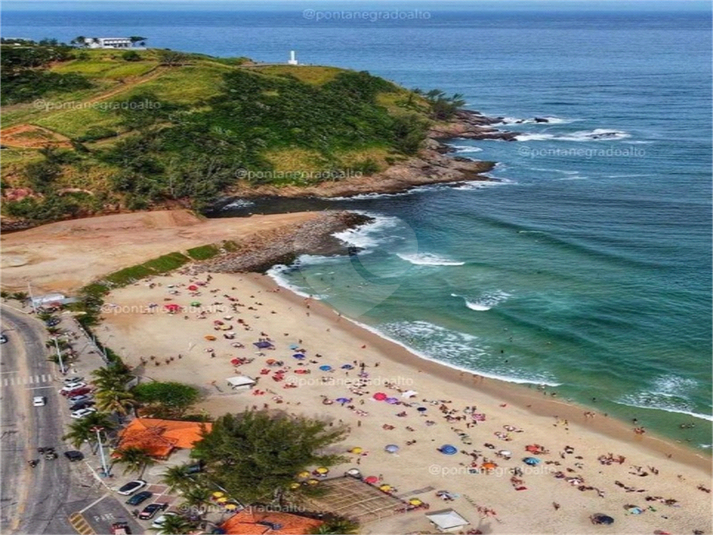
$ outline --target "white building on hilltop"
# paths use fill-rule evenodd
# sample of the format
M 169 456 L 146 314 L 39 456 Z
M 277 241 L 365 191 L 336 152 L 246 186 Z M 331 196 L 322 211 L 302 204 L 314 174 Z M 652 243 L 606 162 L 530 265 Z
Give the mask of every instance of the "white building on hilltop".
M 105 49 L 120 49 L 129 48 L 133 45 L 129 38 L 111 38 L 105 37 L 103 38 L 85 38 L 86 45 L 90 48 L 96 49 L 100 48 Z
M 298 65 L 298 61 L 296 59 L 296 54 L 294 50 L 292 51 L 290 51 L 290 58 L 287 63 L 289 64 L 287 65 Z

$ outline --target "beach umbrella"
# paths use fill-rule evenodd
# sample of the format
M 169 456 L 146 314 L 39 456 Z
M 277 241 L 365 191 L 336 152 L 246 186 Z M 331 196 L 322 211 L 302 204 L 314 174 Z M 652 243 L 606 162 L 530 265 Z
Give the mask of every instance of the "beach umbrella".
M 297 482 L 290 484 L 290 489 L 294 490 L 299 488 L 300 487 L 300 483 L 295 483 Z
M 190 285 L 189 287 L 188 285 L 188 290 L 193 291 L 197 291 L 199 289 L 198 286 L 194 285 Z
M 296 476 L 299 478 L 305 479 L 309 477 L 310 477 L 310 473 L 307 471 L 302 471 Z
M 204 336 L 204 339 L 208 341 L 215 341 L 216 339 L 216 337 L 212 335 L 208 335 Z
M 271 364 L 275 363 L 275 359 L 267 359 L 266 362 L 266 364 Z
M 379 489 L 383 491 L 383 492 L 387 492 L 391 491 L 392 487 L 390 485 L 386 484 L 379 486 Z
M 610 525 L 614 523 L 614 519 L 610 516 L 603 514 L 599 513 L 593 515 L 590 517 L 593 524 Z
M 319 369 L 322 371 L 326 371 L 324 372 L 330 371 L 332 370 L 331 366 L 327 365 L 324 365 L 319 367 Z
M 377 400 L 378 401 L 382 401 L 386 399 L 387 399 L 388 396 L 384 393 L 380 392 L 378 392 L 373 395 L 373 399 Z
M 291 344 L 289 347 L 290 350 L 295 350 L 299 348 L 299 345 L 295 344 Z
M 300 353 L 296 353 L 291 356 L 296 359 L 304 359 L 305 357 L 305 355 Z
M 396 404 L 400 401 L 397 398 L 393 397 L 388 397 L 385 401 L 389 404 Z
M 197 301 L 193 301 L 189 304 L 192 306 L 197 307 L 201 306 L 201 302 Z
M 457 453 L 457 448 L 452 445 L 448 444 L 444 444 L 439 450 L 440 452 L 447 455 L 453 455 Z
M 418 406 L 417 411 L 422 412 L 428 411 L 426 407 L 419 407 Z
M 352 468 L 348 470 L 345 474 L 356 478 L 361 479 L 361 473 L 359 469 L 355 468 Z
M 237 504 L 231 503 L 229 503 L 225 505 L 225 510 L 231 511 L 236 510 L 237 510 L 239 506 Z M 298 486 L 299 488 L 299 483 Z
M 182 308 L 177 304 L 166 304 L 164 308 L 169 311 L 174 312 L 174 311 L 178 311 Z
M 627 508 L 627 511 L 632 514 L 636 514 L 637 515 L 642 513 L 643 511 L 642 509 L 637 506 L 631 506 Z
M 534 466 L 540 463 L 540 459 L 533 457 L 527 457 L 523 459 L 524 463 L 531 466 Z
M 316 472 L 320 474 L 325 474 L 329 473 L 329 469 L 325 467 L 320 467 L 316 469 Z
M 353 366 L 349 364 L 346 364 L 341 366 L 341 369 L 349 370 L 353 369 Z
M 512 454 L 512 452 L 508 450 L 501 450 L 498 452 L 501 456 L 506 457 L 510 457 Z
M 396 453 L 398 450 L 399 452 L 399 447 L 396 445 L 392 444 L 385 446 L 385 451 L 387 451 L 389 453 Z
M 320 482 L 316 479 L 311 479 L 307 481 L 308 485 L 309 485 L 313 486 L 318 484 Z
M 226 495 L 222 492 L 218 491 L 212 493 L 212 497 L 216 499 L 219 498 L 223 497 Z
M 234 358 L 230 361 L 233 366 L 237 366 L 237 365 L 241 364 L 241 363 L 240 359 L 236 358 Z
M 222 504 L 226 503 L 228 500 L 228 498 L 226 497 L 221 497 L 216 500 L 218 502 L 216 503 Z
M 482 468 L 487 470 L 491 470 L 497 467 L 497 463 L 487 462 L 482 465 Z
M 350 401 L 348 398 L 340 397 L 342 398 L 337 398 L 335 401 L 339 403 L 346 403 Z
M 419 506 L 423 504 L 423 503 L 420 499 L 416 498 L 413 498 L 409 500 L 409 504 L 413 505 L 414 506 Z
M 351 453 L 356 454 L 360 454 L 363 452 L 363 448 L 359 447 L 354 447 L 349 450 L 347 450 Z
M 369 476 L 363 480 L 367 483 L 372 484 L 374 484 L 378 482 L 378 477 L 376 476 Z
M 526 445 L 525 450 L 531 453 L 537 453 L 541 451 L 542 449 L 541 445 L 534 444 L 530 444 L 532 445 Z

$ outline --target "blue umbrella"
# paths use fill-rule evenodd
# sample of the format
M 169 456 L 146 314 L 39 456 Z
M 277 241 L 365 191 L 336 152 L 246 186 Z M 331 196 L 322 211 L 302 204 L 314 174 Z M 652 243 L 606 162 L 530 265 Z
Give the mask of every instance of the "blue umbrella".
M 428 411 L 426 407 L 419 407 L 418 406 L 417 411 L 422 412 Z
M 327 365 L 324 365 L 319 367 L 319 369 L 322 371 L 330 371 L 332 370 L 331 366 Z
M 347 398 L 341 397 L 342 398 L 337 398 L 335 401 L 339 403 L 345 403 L 351 401 Z
M 540 459 L 533 457 L 527 457 L 523 459 L 523 462 L 528 465 L 532 466 L 536 465 L 540 463 Z
M 294 357 L 292 358 L 300 359 L 304 359 L 305 357 L 306 356 L 300 353 L 296 353 L 292 355 Z
M 295 344 L 291 344 L 288 349 L 295 350 L 299 348 L 299 345 Z
M 442 446 L 439 450 L 442 453 L 448 455 L 453 455 L 457 453 L 457 448 L 452 445 L 447 444 Z
M 396 453 L 399 449 L 400 448 L 396 445 L 392 444 L 385 446 L 385 451 L 387 451 L 389 453 Z
M 346 365 L 342 365 L 341 368 L 342 369 L 350 370 L 353 369 L 353 366 L 349 364 L 344 364 Z

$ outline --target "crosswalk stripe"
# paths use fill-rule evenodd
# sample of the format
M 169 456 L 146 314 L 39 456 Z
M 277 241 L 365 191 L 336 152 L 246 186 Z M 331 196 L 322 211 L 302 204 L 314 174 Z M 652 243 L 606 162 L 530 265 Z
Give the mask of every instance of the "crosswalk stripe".
M 35 377 L 35 382 L 37 382 L 37 383 L 41 382 L 39 377 L 37 374 Z
M 30 375 L 27 379 L 27 384 L 32 384 L 34 383 L 32 375 L 31 377 Z

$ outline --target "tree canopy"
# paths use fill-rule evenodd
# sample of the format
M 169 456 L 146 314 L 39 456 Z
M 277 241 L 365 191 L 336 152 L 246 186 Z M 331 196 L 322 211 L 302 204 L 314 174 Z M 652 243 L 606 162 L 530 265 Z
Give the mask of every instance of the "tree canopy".
M 313 466 L 331 466 L 343 460 L 341 456 L 324 452 L 328 447 L 344 439 L 348 430 L 344 427 L 329 427 L 328 422 L 286 415 L 272 416 L 264 411 L 247 411 L 239 415 L 228 414 L 218 419 L 213 425 L 212 430 L 193 448 L 192 455 L 204 461 L 206 466 L 206 474 L 211 480 L 227 490 L 229 494 L 246 503 L 278 499 L 293 481 L 297 473 Z
M 140 403 L 144 405 L 144 413 L 150 413 L 151 416 L 164 418 L 180 417 L 193 405 L 201 398 L 200 391 L 196 388 L 189 385 L 176 382 L 146 382 L 136 386 L 132 391 L 135 399 Z

